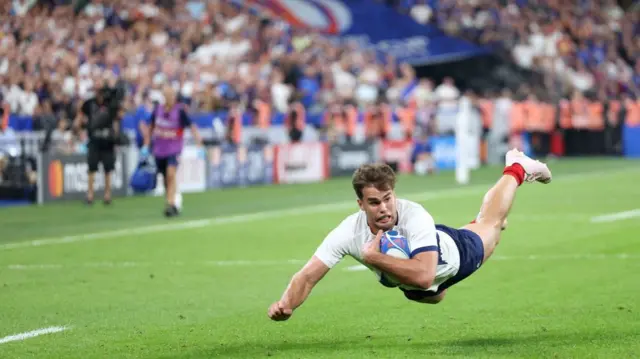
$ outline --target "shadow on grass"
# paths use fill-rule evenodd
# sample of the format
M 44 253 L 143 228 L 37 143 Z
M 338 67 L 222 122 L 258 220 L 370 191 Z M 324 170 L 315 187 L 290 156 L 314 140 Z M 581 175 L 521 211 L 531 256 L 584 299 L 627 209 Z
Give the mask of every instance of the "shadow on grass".
M 163 356 L 159 359 L 177 358 L 181 359 L 194 358 L 236 358 L 281 357 L 301 358 L 305 357 L 360 358 L 452 357 L 476 357 L 499 356 L 526 357 L 575 355 L 577 350 L 583 352 L 585 357 L 590 355 L 590 347 L 613 346 L 621 348 L 626 344 L 636 343 L 640 342 L 640 334 L 635 332 L 603 332 L 573 333 L 540 331 L 540 333 L 517 334 L 489 337 L 479 336 L 441 341 L 427 333 L 419 333 L 411 338 L 404 336 L 363 336 L 339 339 L 334 339 L 319 336 L 288 340 L 278 338 L 270 342 L 268 337 L 258 341 L 248 338 L 243 342 L 241 338 L 238 343 L 211 343 L 208 347 L 192 348 L 183 348 L 183 353 L 170 356 Z

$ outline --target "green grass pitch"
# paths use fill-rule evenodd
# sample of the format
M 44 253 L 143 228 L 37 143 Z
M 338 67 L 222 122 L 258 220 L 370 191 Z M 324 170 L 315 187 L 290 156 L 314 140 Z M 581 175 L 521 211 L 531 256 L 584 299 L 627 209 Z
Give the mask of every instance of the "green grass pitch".
M 305 304 L 286 322 L 271 322 L 267 316 L 267 307 L 280 297 L 292 274 L 309 258 L 329 230 L 357 208 L 348 177 L 318 184 L 236 189 L 185 195 L 184 216 L 167 222 L 162 216 L 162 199 L 147 197 L 117 199 L 112 207 L 103 207 L 99 201 L 90 209 L 77 202 L 0 210 L 0 338 L 41 328 L 65 325 L 66 331 L 0 344 L 0 358 L 318 358 L 628 358 L 640 356 L 640 217 L 631 212 L 628 218 L 594 223 L 593 217 L 640 209 L 640 161 L 605 159 L 583 160 L 558 160 L 550 163 L 555 181 L 548 185 L 522 185 L 509 218 L 509 226 L 493 258 L 480 271 L 451 289 L 443 303 L 434 306 L 408 302 L 398 289 L 388 289 L 377 283 L 372 272 L 352 270 L 356 262 L 347 258 L 321 281 Z M 421 202 L 438 222 L 459 227 L 475 217 L 486 189 L 497 179 L 501 168 L 485 168 L 474 172 L 472 184 L 461 188 L 454 183 L 452 172 L 428 177 L 403 176 L 398 180 L 398 196 Z

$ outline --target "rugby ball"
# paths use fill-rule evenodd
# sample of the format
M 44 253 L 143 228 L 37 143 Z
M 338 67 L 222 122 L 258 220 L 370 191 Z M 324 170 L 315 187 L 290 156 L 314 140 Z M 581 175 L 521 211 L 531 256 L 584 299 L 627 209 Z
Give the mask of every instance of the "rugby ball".
M 384 254 L 403 259 L 409 259 L 411 253 L 407 239 L 404 236 L 400 235 L 398 231 L 394 230 L 389 230 L 382 235 L 380 242 L 380 251 Z M 380 283 L 387 287 L 396 287 L 401 284 L 392 274 L 380 273 Z

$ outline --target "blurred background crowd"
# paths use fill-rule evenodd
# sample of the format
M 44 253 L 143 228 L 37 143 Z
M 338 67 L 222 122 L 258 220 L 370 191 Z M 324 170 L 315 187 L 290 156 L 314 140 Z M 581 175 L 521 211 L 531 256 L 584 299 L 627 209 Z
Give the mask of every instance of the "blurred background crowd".
M 79 101 L 89 98 L 105 80 L 113 84 L 120 80 L 126 84 L 128 109 L 162 100 L 162 85 L 171 84 L 193 111 L 209 111 L 229 107 L 235 101 L 251 107 L 258 100 L 269 104 L 275 111 L 286 113 L 291 102 L 300 101 L 308 111 L 322 111 L 332 105 L 350 103 L 362 108 L 382 101 L 394 105 L 413 98 L 419 105 L 440 99 L 433 80 L 424 77 L 416 86 L 416 74 L 412 67 L 358 48 L 353 44 L 338 45 L 320 34 L 294 28 L 278 18 L 251 10 L 248 6 L 228 1 L 150 0 L 139 1 L 97 0 L 85 4 L 61 0 L 14 0 L 3 2 L 0 47 L 0 94 L 12 113 L 31 116 L 36 115 L 68 125 L 73 120 Z M 640 14 L 636 11 L 624 12 L 616 0 L 597 0 L 573 2 L 553 0 L 508 1 L 486 0 L 386 0 L 386 4 L 409 14 L 419 23 L 436 25 L 451 35 L 463 37 L 509 55 L 519 66 L 549 75 L 542 93 L 566 96 L 577 90 L 611 98 L 626 94 L 636 97 L 640 94 Z M 449 81 L 444 87 L 456 87 Z
M 10 115 L 31 117 L 30 131 L 52 129 L 58 151 L 75 152 L 86 138 L 72 126 L 81 105 L 106 84 L 125 93 L 123 107 L 128 114 L 148 115 L 155 103 L 162 103 L 170 86 L 192 114 L 219 111 L 255 113 L 251 125 L 268 126 L 274 114 L 282 114 L 286 125 L 303 127 L 310 117 L 319 118 L 313 125 L 323 130 L 327 139 L 352 138 L 356 121 L 365 123 L 365 137 L 389 137 L 389 122 L 400 121 L 406 138 L 454 132 L 453 120 L 446 114 L 457 107 L 458 98 L 468 94 L 486 132 L 497 127 L 503 137 L 515 129 L 549 133 L 558 128 L 598 128 L 623 122 L 640 124 L 640 15 L 631 2 L 608 0 L 373 0 L 414 19 L 420 24 L 437 26 L 448 34 L 490 48 L 493 62 L 504 64 L 491 72 L 468 63 L 432 70 L 403 63 L 350 42 L 339 42 L 320 33 L 294 27 L 276 14 L 262 12 L 242 1 L 220 0 L 81 0 L 6 0 L 0 6 L 0 101 L 3 115 L 1 152 L 11 153 Z M 512 83 L 508 69 L 529 76 Z M 481 79 L 482 86 L 473 86 L 475 78 Z M 231 134 L 230 141 L 241 141 Z M 296 125 L 291 119 L 303 119 Z
M 636 11 L 624 11 L 617 0 L 574 1 L 548 0 L 518 0 L 512 1 L 488 0 L 387 0 L 388 4 L 410 15 L 419 23 L 437 25 L 448 33 L 488 46 L 510 58 L 520 66 L 541 71 L 548 75 L 547 90 L 560 95 L 572 90 L 601 92 L 610 97 L 625 93 L 640 96 L 640 13 Z

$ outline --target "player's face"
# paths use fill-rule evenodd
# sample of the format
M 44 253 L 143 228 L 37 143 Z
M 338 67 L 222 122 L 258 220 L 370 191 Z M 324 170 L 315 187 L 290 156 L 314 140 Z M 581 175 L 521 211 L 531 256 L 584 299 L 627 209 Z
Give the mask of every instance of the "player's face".
M 366 212 L 368 224 L 374 232 L 379 229 L 386 231 L 393 228 L 397 220 L 396 201 L 394 190 L 384 190 L 382 191 L 372 186 L 363 188 L 363 199 L 357 201 L 361 209 Z

